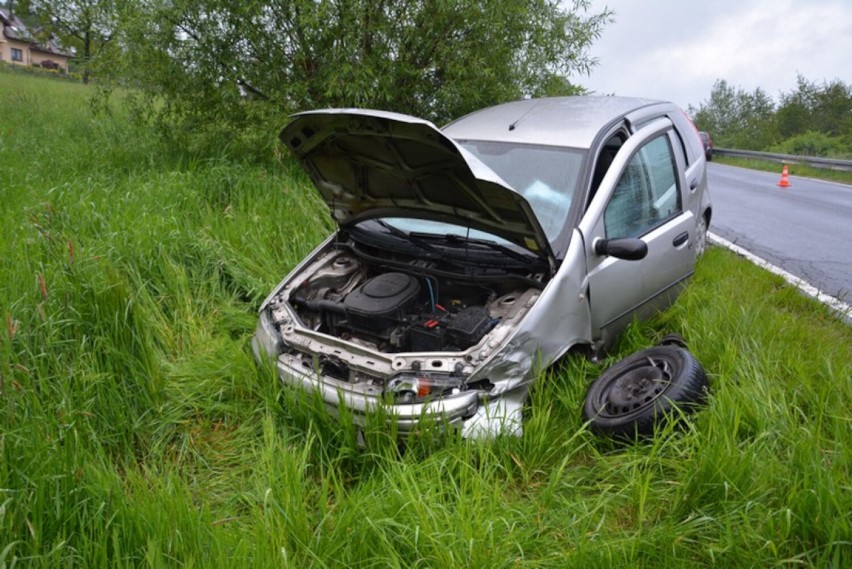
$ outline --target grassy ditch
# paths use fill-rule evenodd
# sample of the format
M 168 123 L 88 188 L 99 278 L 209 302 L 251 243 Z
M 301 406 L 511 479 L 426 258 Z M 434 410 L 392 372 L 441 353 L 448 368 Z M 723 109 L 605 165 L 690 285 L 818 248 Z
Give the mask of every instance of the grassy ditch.
M 651 321 L 632 324 L 610 361 L 597 365 L 578 359 L 542 375 L 533 392 L 523 437 L 482 443 L 424 437 L 410 442 L 404 454 L 380 426 L 368 429 L 366 451 L 358 450 L 352 425 L 330 420 L 313 400 L 281 389 L 271 368 L 255 366 L 248 347 L 259 303 L 271 287 L 331 229 L 305 178 L 286 163 L 257 167 L 232 161 L 227 156 L 191 157 L 163 145 L 151 132 L 128 121 L 120 108 L 93 118 L 87 111 L 85 86 L 18 75 L 0 75 L 0 221 L 0 310 L 0 567 L 24 563 L 39 566 L 531 567 L 848 565 L 852 560 L 852 432 L 848 405 L 852 398 L 852 331 L 777 279 L 721 249 L 710 249 L 678 305 Z M 608 363 L 655 342 L 667 332 L 683 333 L 712 378 L 711 401 L 681 430 L 669 430 L 648 441 L 621 445 L 588 433 L 579 414 L 585 389 Z
M 788 163 L 788 174 L 810 178 L 847 184 L 852 184 L 852 172 L 813 167 L 805 164 L 797 163 Z M 780 175 L 783 165 L 778 162 L 756 158 L 746 158 L 717 155 L 713 155 L 713 160 L 721 164 L 741 167 L 755 170 L 778 173 Z

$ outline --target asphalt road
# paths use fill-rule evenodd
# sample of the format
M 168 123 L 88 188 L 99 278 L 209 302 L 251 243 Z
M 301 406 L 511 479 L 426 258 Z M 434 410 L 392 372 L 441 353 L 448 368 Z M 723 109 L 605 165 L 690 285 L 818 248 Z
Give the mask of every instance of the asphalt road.
M 784 188 L 779 187 L 780 174 L 761 172 L 710 163 L 708 173 L 708 181 L 713 207 L 711 231 L 809 283 L 821 291 L 845 302 L 852 302 L 852 186 L 790 176 L 790 187 Z

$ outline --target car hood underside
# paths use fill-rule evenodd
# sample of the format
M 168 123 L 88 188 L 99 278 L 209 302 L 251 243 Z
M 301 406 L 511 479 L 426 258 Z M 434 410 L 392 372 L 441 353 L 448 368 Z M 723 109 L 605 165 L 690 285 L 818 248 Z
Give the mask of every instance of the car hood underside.
M 332 109 L 297 114 L 281 133 L 280 138 L 303 165 L 329 207 L 336 222 L 343 227 L 368 219 L 387 217 L 407 217 L 446 222 L 487 232 L 503 238 L 552 262 L 553 258 L 549 243 L 527 200 L 503 181 L 499 176 L 428 121 L 397 113 L 352 109 Z

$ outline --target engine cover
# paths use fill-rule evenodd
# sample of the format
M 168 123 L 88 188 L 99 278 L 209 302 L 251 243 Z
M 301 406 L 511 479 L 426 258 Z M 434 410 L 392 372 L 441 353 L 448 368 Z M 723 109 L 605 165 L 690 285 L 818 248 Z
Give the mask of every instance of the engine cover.
M 344 300 L 345 310 L 351 326 L 378 332 L 394 326 L 404 318 L 407 309 L 416 299 L 420 291 L 420 286 L 416 278 L 406 274 L 395 272 L 381 274 L 369 280 L 346 296 Z

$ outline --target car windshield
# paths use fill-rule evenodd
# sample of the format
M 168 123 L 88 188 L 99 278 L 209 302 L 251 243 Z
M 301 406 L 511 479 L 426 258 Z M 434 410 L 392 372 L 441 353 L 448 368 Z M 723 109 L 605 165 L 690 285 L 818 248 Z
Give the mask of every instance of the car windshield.
M 500 142 L 468 140 L 470 141 L 459 141 L 460 145 L 473 154 L 496 173 L 514 189 L 523 195 L 530 204 L 549 241 L 553 243 L 564 227 L 569 209 L 577 186 L 580 171 L 585 154 L 581 151 L 569 148 Z

